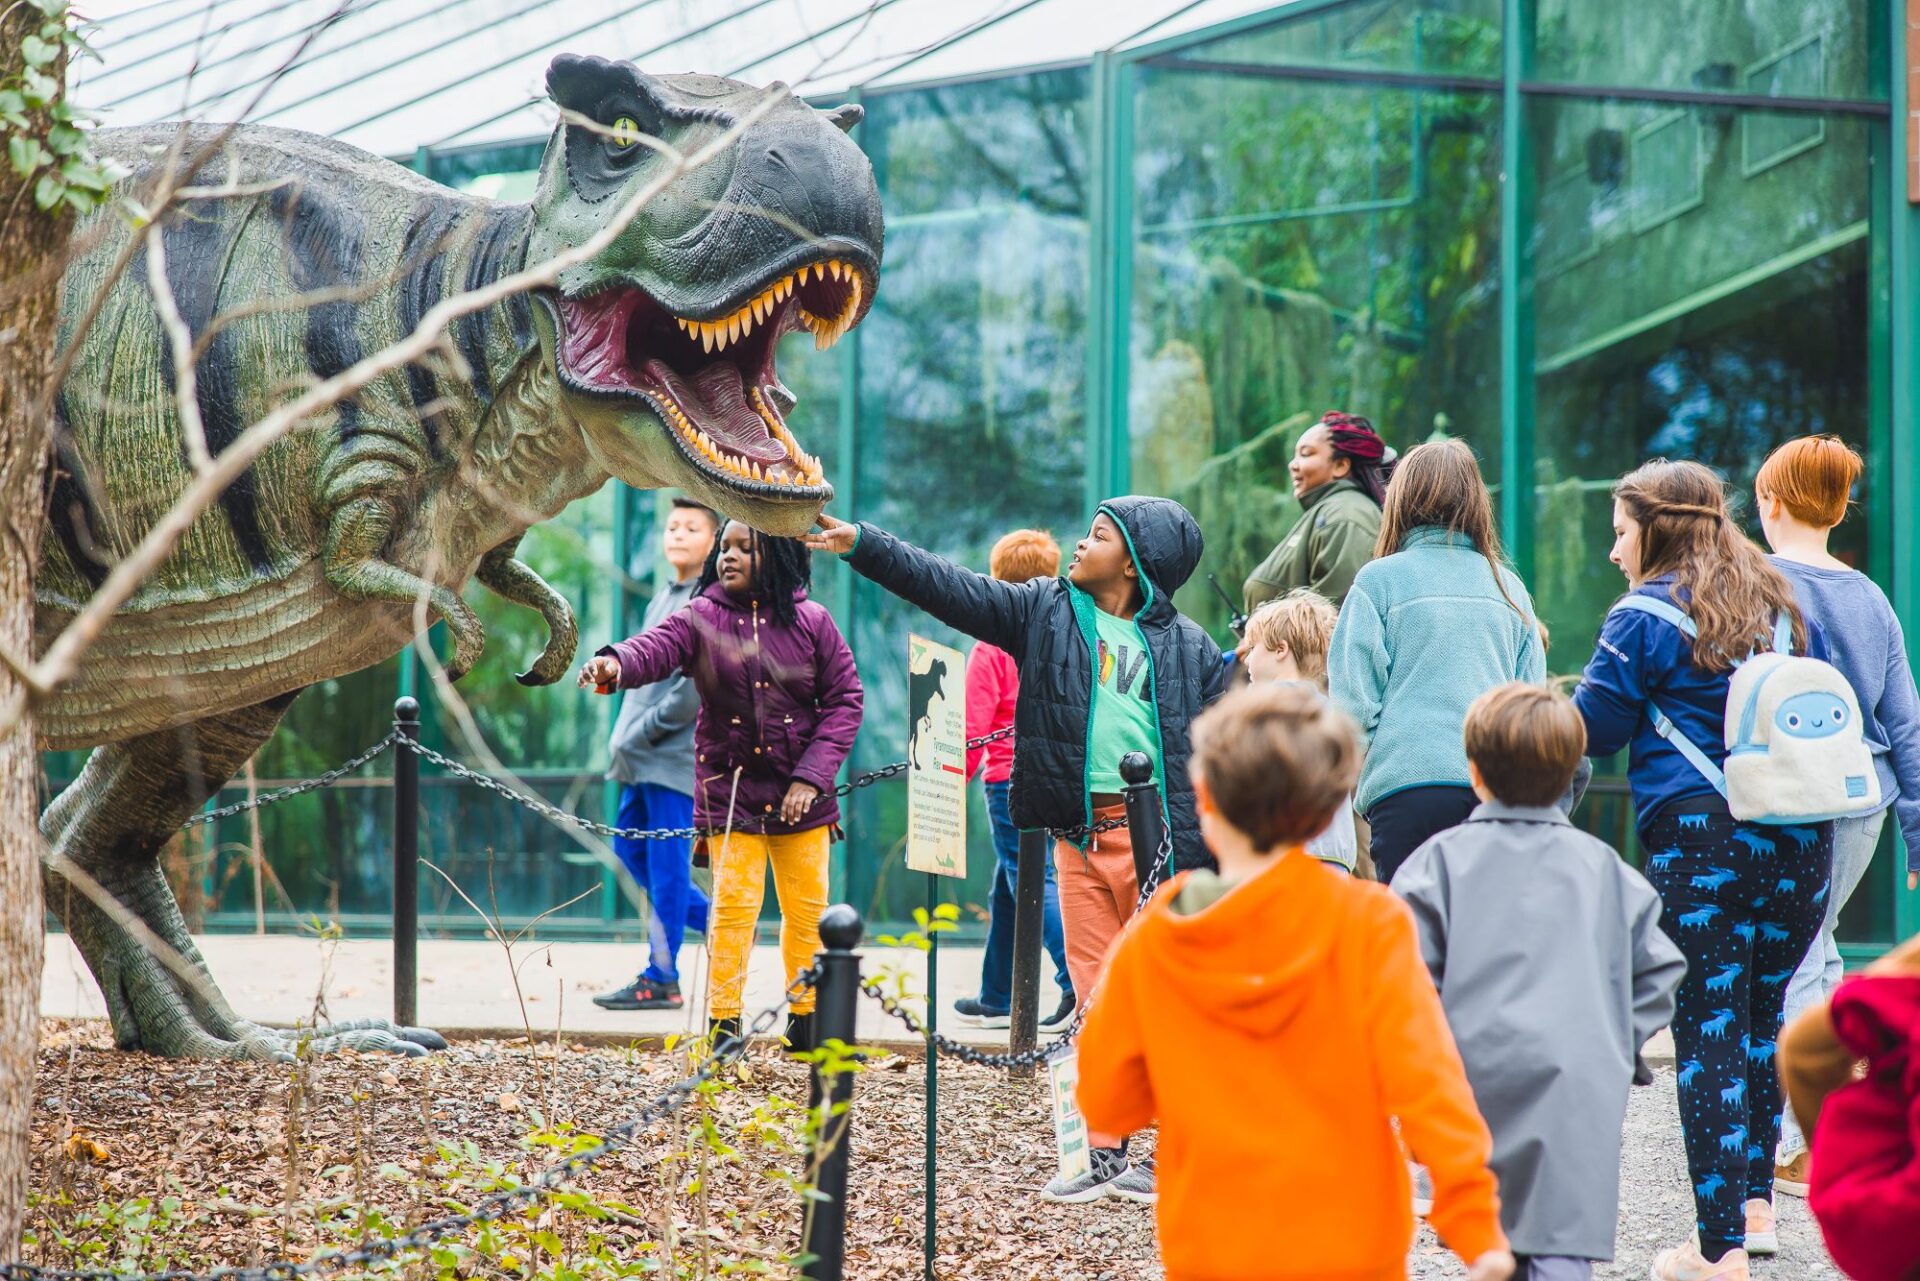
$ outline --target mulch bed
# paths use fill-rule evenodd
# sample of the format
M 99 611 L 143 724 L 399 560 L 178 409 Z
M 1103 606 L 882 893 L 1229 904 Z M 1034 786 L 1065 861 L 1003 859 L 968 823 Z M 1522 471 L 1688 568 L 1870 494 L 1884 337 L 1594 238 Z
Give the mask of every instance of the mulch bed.
M 191 1266 L 248 1265 L 310 1251 L 316 1241 L 311 1206 L 337 1199 L 372 1203 L 407 1224 L 445 1212 L 422 1196 L 448 1169 L 434 1155 L 438 1143 L 471 1141 L 479 1157 L 530 1170 L 524 1142 L 537 1117 L 591 1134 L 630 1115 L 684 1071 L 681 1055 L 517 1042 L 467 1042 L 427 1059 L 340 1055 L 300 1066 L 180 1061 L 115 1051 L 103 1022 L 49 1023 L 44 1032 L 34 1114 L 34 1186 L 44 1228 L 49 1195 L 62 1190 L 79 1207 L 143 1196 L 178 1195 L 192 1227 Z M 1055 1167 L 1045 1077 L 1020 1082 L 994 1070 L 943 1062 L 940 1076 L 938 1277 L 1069 1280 L 1158 1278 L 1150 1208 L 1114 1201 L 1055 1207 L 1032 1195 Z M 798 1250 L 800 1200 L 766 1175 L 800 1166 L 779 1136 L 762 1142 L 754 1121 L 793 1116 L 765 1106 L 770 1095 L 804 1106 L 807 1074 L 769 1049 L 756 1049 L 742 1081 L 713 1105 L 720 1135 L 739 1155 L 710 1167 L 703 1239 L 700 1204 L 684 1190 L 697 1173 L 689 1112 L 656 1128 L 582 1179 L 581 1189 L 634 1206 L 638 1216 L 608 1229 L 640 1255 L 671 1233 L 682 1261 L 709 1249 L 711 1266 Z M 924 1210 L 924 1064 L 892 1056 L 871 1065 L 857 1080 L 847 1275 L 892 1281 L 920 1275 Z M 376 1171 L 389 1163 L 413 1178 L 380 1178 Z

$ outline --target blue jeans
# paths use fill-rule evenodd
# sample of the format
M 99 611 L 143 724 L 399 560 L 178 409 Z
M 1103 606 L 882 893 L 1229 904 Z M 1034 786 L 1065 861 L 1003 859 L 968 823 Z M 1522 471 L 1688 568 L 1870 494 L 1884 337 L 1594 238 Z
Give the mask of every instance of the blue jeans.
M 986 794 L 996 860 L 989 910 L 989 924 L 979 1001 L 994 1012 L 1010 1009 L 1016 902 L 1019 832 L 1010 819 L 1008 782 L 986 784 Z M 1046 871 L 1043 904 L 1043 943 L 1054 964 L 1058 987 L 1071 998 L 1073 990 L 1066 963 L 1063 934 L 1053 862 L 1049 847 L 1041 858 Z
M 710 903 L 707 897 L 691 880 L 691 839 L 681 838 L 643 841 L 615 836 L 613 843 L 616 854 L 648 896 L 650 961 L 642 976 L 656 983 L 678 983 L 677 954 L 686 930 L 706 934 Z M 642 783 L 622 786 L 617 822 L 618 827 L 637 829 L 687 828 L 693 824 L 693 797 L 659 785 Z

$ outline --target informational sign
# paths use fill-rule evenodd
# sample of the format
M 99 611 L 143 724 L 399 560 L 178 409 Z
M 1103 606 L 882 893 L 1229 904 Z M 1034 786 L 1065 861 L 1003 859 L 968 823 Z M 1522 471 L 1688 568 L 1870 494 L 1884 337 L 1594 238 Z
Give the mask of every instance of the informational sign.
M 908 820 L 906 861 L 909 869 L 957 878 L 966 876 L 966 812 L 964 658 L 959 652 L 916 635 L 909 635 Z
M 1064 1184 L 1090 1173 L 1090 1153 L 1086 1123 L 1077 1106 L 1075 1095 L 1077 1084 L 1077 1054 L 1069 1053 L 1050 1061 L 1049 1069 L 1059 1173 Z

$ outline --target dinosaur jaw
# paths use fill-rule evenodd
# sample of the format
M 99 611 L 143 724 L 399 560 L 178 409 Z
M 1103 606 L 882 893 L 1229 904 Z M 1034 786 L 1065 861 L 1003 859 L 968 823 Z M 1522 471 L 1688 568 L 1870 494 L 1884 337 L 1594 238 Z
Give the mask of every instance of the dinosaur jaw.
M 814 333 L 817 347 L 828 348 L 858 321 L 873 289 L 859 268 L 834 259 L 806 263 L 752 289 L 731 311 L 709 320 L 679 315 L 642 288 L 622 285 L 577 298 L 544 294 L 556 317 L 558 371 L 568 391 L 593 397 L 644 400 L 667 427 L 679 454 L 698 472 L 732 492 L 756 498 L 820 504 L 832 495 L 820 462 L 802 448 L 785 423 L 781 408 L 792 404 L 775 371 L 775 347 L 783 335 L 805 329 Z

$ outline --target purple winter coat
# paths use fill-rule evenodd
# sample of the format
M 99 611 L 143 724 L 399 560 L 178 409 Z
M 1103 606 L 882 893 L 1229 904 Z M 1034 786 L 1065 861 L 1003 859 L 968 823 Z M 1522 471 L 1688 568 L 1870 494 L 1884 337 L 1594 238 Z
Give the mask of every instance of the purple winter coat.
M 731 799 L 734 830 L 781 835 L 837 823 L 840 809 L 831 793 L 861 725 L 864 694 L 848 644 L 825 608 L 796 592 L 797 621 L 789 627 L 775 623 L 759 598 L 737 599 L 716 583 L 652 629 L 597 651 L 621 662 L 621 688 L 641 686 L 682 671 L 692 679 L 702 700 L 695 730 L 695 825 L 718 832 L 727 826 Z M 801 822 L 790 826 L 778 817 L 779 804 L 795 779 L 815 786 L 823 795 Z M 741 769 L 737 793 L 732 782 L 735 768 Z

